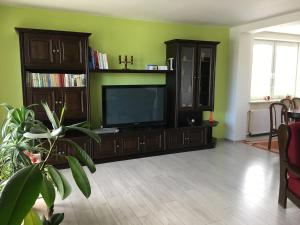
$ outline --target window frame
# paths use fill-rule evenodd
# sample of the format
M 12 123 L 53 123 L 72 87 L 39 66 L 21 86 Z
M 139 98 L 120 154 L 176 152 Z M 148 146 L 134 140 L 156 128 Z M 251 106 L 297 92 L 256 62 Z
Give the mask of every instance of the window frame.
M 299 63 L 300 57 L 300 41 L 293 41 L 277 40 L 261 38 L 255 38 L 252 45 L 252 51 L 251 72 L 251 86 L 250 93 L 253 92 L 251 91 L 253 87 L 252 83 L 253 71 L 253 51 L 255 44 L 255 43 L 264 42 L 270 43 L 272 46 L 272 57 L 271 74 L 270 91 L 269 95 L 271 100 L 277 100 L 287 97 L 285 96 L 281 96 L 277 95 L 277 97 L 274 93 L 275 78 L 276 60 L 276 47 L 279 43 L 296 44 L 297 44 L 297 51 L 296 68 L 295 85 L 293 88 L 293 96 L 296 96 L 297 92 L 297 82 L 299 82 L 300 84 L 300 61 Z M 253 97 L 250 95 L 250 101 L 255 101 L 266 100 L 263 98 L 267 96 Z M 299 88 L 299 95 L 300 93 L 300 86 Z

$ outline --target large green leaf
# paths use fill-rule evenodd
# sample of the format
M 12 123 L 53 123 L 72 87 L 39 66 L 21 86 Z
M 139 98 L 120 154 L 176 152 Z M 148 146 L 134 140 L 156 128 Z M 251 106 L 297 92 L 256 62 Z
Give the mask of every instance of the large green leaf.
M 72 126 L 68 126 L 67 125 L 66 130 L 76 130 L 86 134 L 92 138 L 97 142 L 100 143 L 100 139 L 99 135 L 92 131 L 92 130 L 80 127 Z
M 67 197 L 68 197 L 72 190 L 70 185 L 66 179 L 63 174 L 60 173 L 57 169 L 52 166 L 47 166 L 48 172 L 57 189 L 60 194 L 62 199 L 64 199 Z
M 46 113 L 48 118 L 51 123 L 53 128 L 56 129 L 58 128 L 57 120 L 55 118 L 53 114 L 55 113 L 51 111 L 47 103 L 41 102 L 43 103 L 41 103 Z
M 5 186 L 2 193 L 0 197 L 0 217 L 1 225 L 20 225 L 22 221 L 34 204 L 40 192 L 42 183 L 42 174 L 37 165 L 31 165 L 20 170 L 11 177 Z
M 46 176 L 43 176 L 43 182 L 41 188 L 41 194 L 43 197 L 49 209 L 50 208 L 53 206 L 55 199 L 55 190 L 52 183 L 48 180 Z
M 69 163 L 72 173 L 74 179 L 77 185 L 86 198 L 88 198 L 89 197 L 91 193 L 91 189 L 89 181 L 85 172 L 81 166 L 79 162 L 75 157 L 71 156 L 67 156 L 67 159 Z
M 73 141 L 69 139 L 64 139 L 64 141 L 68 142 L 75 150 L 75 155 L 79 160 L 80 161 L 89 168 L 90 172 L 93 173 L 96 171 L 96 168 L 94 163 L 90 156 L 89 156 L 83 148 Z
M 24 220 L 24 225 L 42 225 L 42 222 L 38 215 L 32 210 L 30 210 L 28 214 L 26 216 Z
M 64 213 L 56 213 L 58 214 L 53 214 L 50 219 L 50 224 L 53 225 L 58 225 L 63 221 L 64 217 Z

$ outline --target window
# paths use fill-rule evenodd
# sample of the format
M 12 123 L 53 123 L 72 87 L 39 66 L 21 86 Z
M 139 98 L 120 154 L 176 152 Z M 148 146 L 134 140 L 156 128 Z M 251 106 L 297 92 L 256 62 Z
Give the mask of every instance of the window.
M 273 99 L 280 99 L 286 97 L 287 95 L 292 96 L 300 96 L 300 74 L 297 80 L 297 75 L 300 68 L 298 66 L 298 61 L 299 43 L 295 42 L 276 41 L 266 40 L 255 40 L 253 47 L 252 73 L 251 86 L 251 100 L 256 100 L 263 99 L 267 96 L 269 96 Z

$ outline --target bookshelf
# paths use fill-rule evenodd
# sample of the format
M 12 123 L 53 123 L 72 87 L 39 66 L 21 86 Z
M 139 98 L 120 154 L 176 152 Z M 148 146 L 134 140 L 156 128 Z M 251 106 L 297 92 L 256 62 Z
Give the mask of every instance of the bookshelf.
M 88 68 L 87 51 L 89 33 L 46 30 L 23 28 L 16 28 L 19 35 L 21 61 L 23 100 L 24 105 L 35 105 L 34 110 L 36 114 L 36 118 L 44 122 L 47 121 L 47 116 L 41 106 L 41 102 L 46 102 L 54 112 L 60 115 L 62 108 L 66 107 L 65 116 L 65 124 L 89 121 L 90 106 L 89 105 L 89 84 L 88 80 L 89 72 Z

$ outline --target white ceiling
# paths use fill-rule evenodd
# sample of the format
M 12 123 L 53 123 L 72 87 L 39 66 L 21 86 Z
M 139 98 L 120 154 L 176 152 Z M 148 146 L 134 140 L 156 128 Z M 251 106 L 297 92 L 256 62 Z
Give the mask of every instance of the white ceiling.
M 71 10 L 95 13 L 100 15 L 127 18 L 147 20 L 164 21 L 188 23 L 209 24 L 233 26 L 242 24 L 274 16 L 292 12 L 300 10 L 300 0 L 168 0 L 81 0 L 0 0 L 0 3 L 17 4 L 25 6 L 31 6 Z
M 276 26 L 268 27 L 263 29 L 263 31 L 278 33 L 292 34 L 296 35 L 300 35 L 300 23 L 293 23 L 291 24 L 284 24 Z

